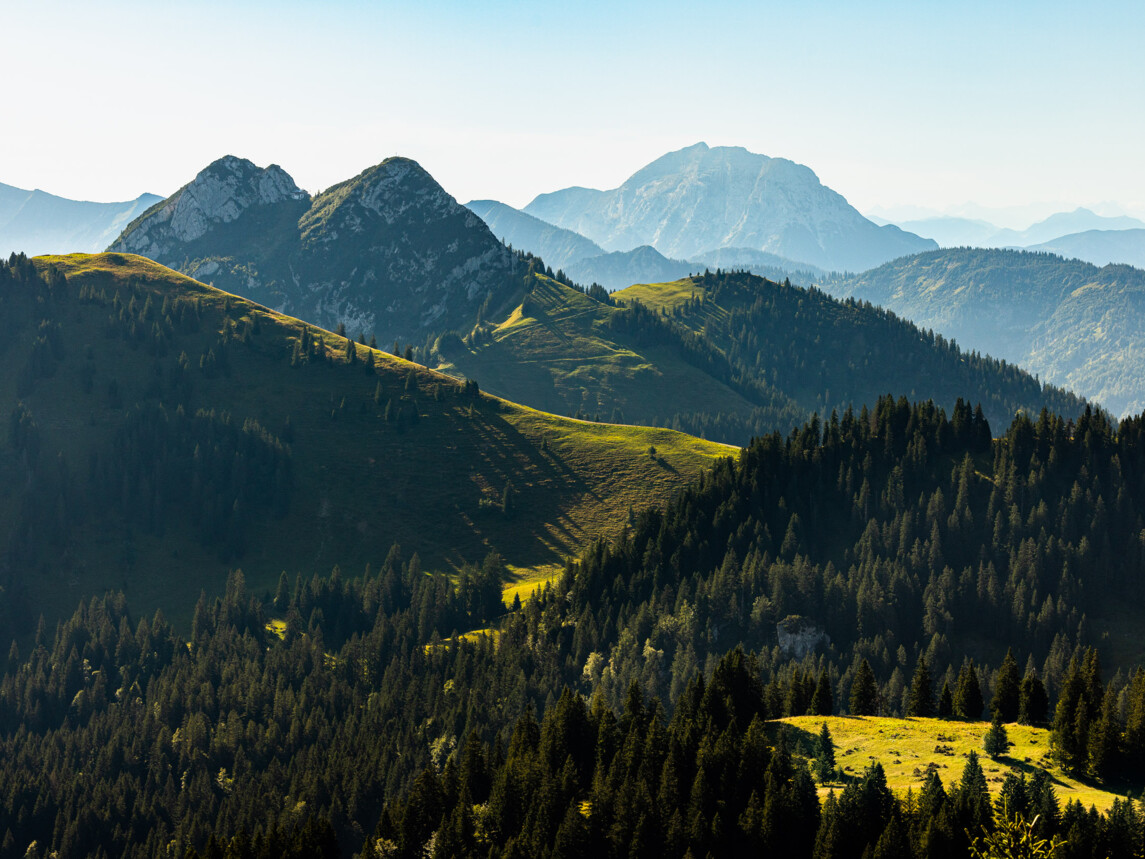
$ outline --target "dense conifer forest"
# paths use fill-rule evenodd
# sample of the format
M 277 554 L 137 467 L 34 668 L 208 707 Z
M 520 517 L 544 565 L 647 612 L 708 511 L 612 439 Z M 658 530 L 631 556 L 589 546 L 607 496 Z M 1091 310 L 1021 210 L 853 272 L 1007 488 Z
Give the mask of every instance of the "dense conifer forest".
M 1004 431 L 993 430 L 980 407 L 883 397 L 868 407 L 814 418 L 789 434 L 765 434 L 660 507 L 634 511 L 617 539 L 595 543 L 531 598 L 502 604 L 505 561 L 495 552 L 445 574 L 398 546 L 363 568 L 281 576 L 273 593 L 255 596 L 235 568 L 221 597 L 201 596 L 186 635 L 159 613 L 138 616 L 120 592 L 85 599 L 71 618 L 10 643 L 0 669 L 0 856 L 648 856 L 961 856 L 992 841 L 1040 839 L 1060 857 L 1137 856 L 1145 847 L 1142 809 L 1135 799 L 1145 754 L 1145 677 L 1132 646 L 1145 573 L 1145 419 L 1111 422 L 1104 413 L 1018 415 Z M 172 528 L 188 496 L 203 513 L 192 523 L 207 545 L 238 556 L 249 519 L 206 516 L 221 506 L 271 520 L 296 502 L 289 440 L 256 425 L 152 405 L 122 422 L 122 447 L 135 455 L 90 466 L 123 481 L 108 499 L 143 532 Z M 1053 779 L 1041 767 L 1014 768 L 992 799 L 981 765 L 973 754 L 956 770 L 926 772 L 908 795 L 894 795 L 877 760 L 861 773 L 830 771 L 830 740 L 783 727 L 778 718 L 810 714 L 996 720 L 986 754 L 1006 756 L 1005 723 L 1035 723 L 1051 728 L 1055 760 L 1063 769 L 1122 795 L 1105 813 L 1058 799 Z M 9 458 L 37 455 L 35 419 L 17 408 L 9 424 Z M 53 482 L 60 503 L 29 514 L 37 524 L 68 512 L 70 479 Z M 35 367 L 49 368 L 56 348 L 46 328 Z M 16 539 L 4 563 L 20 563 Z
M 692 334 L 684 339 L 694 351 L 700 344 L 725 359 L 728 379 L 783 393 L 807 414 L 862 407 L 889 393 L 948 404 L 961 396 L 981 405 L 990 422 L 1003 425 L 1017 411 L 1046 409 L 1066 417 L 1075 417 L 1084 406 L 1073 393 L 1042 383 L 1019 367 L 970 349 L 868 302 L 854 299 L 840 300 L 814 287 L 805 288 L 740 272 L 715 271 L 689 279 L 702 298 L 677 304 L 664 320 Z M 791 426 L 781 421 L 784 415 L 758 410 L 740 426 L 735 426 L 736 416 L 713 414 L 678 414 L 667 424 L 687 432 L 742 443 L 754 436 Z

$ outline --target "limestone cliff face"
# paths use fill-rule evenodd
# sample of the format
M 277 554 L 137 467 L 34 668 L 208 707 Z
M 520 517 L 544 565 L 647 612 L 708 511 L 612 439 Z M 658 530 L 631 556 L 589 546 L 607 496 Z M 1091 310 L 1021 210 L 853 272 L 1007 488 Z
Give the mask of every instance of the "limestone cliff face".
M 180 246 L 201 239 L 212 227 L 231 224 L 253 206 L 271 206 L 283 202 L 308 200 L 308 195 L 297 186 L 289 175 L 275 164 L 261 169 L 248 160 L 229 155 L 214 162 L 198 174 L 194 180 L 150 210 L 128 228 L 112 246 L 110 250 L 140 254 L 154 259 L 177 251 Z
M 780 648 L 785 652 L 800 658 L 813 651 L 821 644 L 825 646 L 830 644 L 830 637 L 816 624 L 810 620 L 793 614 L 777 624 L 777 635 Z
M 422 342 L 428 334 L 469 326 L 484 302 L 511 294 L 519 285 L 516 259 L 475 214 L 461 206 L 413 160 L 393 157 L 311 199 L 277 165 L 262 169 L 245 160 L 228 156 L 212 164 L 181 190 L 134 222 L 110 249 L 141 254 L 197 278 L 330 329 L 342 323 L 350 334 L 376 335 L 380 341 Z

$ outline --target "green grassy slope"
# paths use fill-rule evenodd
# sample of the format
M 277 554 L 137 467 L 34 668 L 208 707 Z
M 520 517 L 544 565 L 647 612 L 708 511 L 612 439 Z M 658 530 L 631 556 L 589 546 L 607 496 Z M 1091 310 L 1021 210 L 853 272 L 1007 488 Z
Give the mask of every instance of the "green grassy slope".
M 805 717 L 785 718 L 782 723 L 796 728 L 799 749 L 812 757 L 820 727 L 826 721 L 835 746 L 836 761 L 848 776 L 858 776 L 872 761 L 878 761 L 886 772 L 888 784 L 896 793 L 905 794 L 908 789 L 919 790 L 926 780 L 928 767 L 934 767 L 948 790 L 959 781 L 968 753 L 973 750 L 978 753 L 991 792 L 997 794 L 1007 771 L 1026 773 L 1027 778 L 1037 769 L 1044 769 L 1049 773 L 1061 806 L 1076 799 L 1087 808 L 1093 805 L 1102 810 L 1107 810 L 1115 799 L 1140 790 L 1141 785 L 1090 783 L 1067 775 L 1051 760 L 1048 729 L 1015 724 L 1006 725 L 1008 736 L 1013 745 L 1006 756 L 993 760 L 983 752 L 983 741 L 991 723 L 923 718 L 855 717 Z M 829 786 L 820 789 L 824 794 Z
M 6 418 L 22 402 L 36 425 L 39 451 L 32 457 L 13 448 L 14 425 L 0 431 L 0 538 L 10 548 L 6 598 L 20 615 L 66 616 L 83 595 L 123 588 L 137 612 L 161 608 L 173 620 L 186 622 L 200 590 L 220 591 L 229 569 L 240 565 L 254 590 L 272 589 L 280 572 L 308 575 L 339 565 L 348 576 L 378 564 L 395 541 L 429 568 L 455 568 L 495 550 L 523 577 L 550 570 L 594 538 L 618 534 L 630 506 L 657 502 L 731 449 L 663 430 L 605 426 L 563 419 L 463 390 L 456 381 L 390 355 L 356 345 L 354 364 L 348 363 L 347 340 L 191 280 L 139 256 L 107 254 L 41 258 L 33 262 L 43 273 L 52 268 L 67 278 L 49 290 L 16 283 L 0 299 L 7 329 L 0 376 L 0 410 Z M 289 444 L 294 487 L 284 517 L 254 513 L 241 556 L 223 557 L 217 545 L 198 541 L 186 498 L 164 501 L 159 530 L 123 512 L 139 506 L 139 495 L 158 490 L 146 480 L 121 486 L 104 473 L 133 409 L 158 413 L 161 405 L 168 415 L 205 409 L 229 413 L 234 426 L 251 419 Z M 20 539 L 22 512 L 58 470 L 76 491 L 47 498 Z M 58 348 L 44 372 L 31 370 L 46 321 Z M 314 344 L 309 361 L 294 355 L 304 337 Z M 228 371 L 210 372 L 209 356 L 217 350 Z M 498 509 L 510 481 L 513 513 Z
M 547 410 L 568 414 L 580 413 L 633 423 L 660 423 L 677 411 L 701 411 L 745 415 L 754 407 L 742 395 L 685 360 L 671 344 L 639 341 L 608 325 L 621 310 L 598 301 L 549 277 L 538 276 L 530 295 L 508 317 L 486 327 L 488 334 L 467 345 L 443 350 L 438 369 L 478 380 L 486 389 Z
M 542 274 L 532 278 L 522 303 L 506 315 L 489 317 L 459 338 L 440 339 L 433 361 L 441 371 L 476 380 L 500 395 L 554 412 L 676 428 L 698 436 L 744 445 L 754 435 L 778 430 L 785 433 L 814 413 L 873 404 L 885 394 L 934 401 L 949 411 L 959 397 L 982 406 L 995 431 L 1002 432 L 1020 408 L 1037 414 L 1044 406 L 1070 417 L 1081 413 L 1084 404 L 1071 394 L 1045 385 L 1019 368 L 976 354 L 963 353 L 948 341 L 866 303 L 835 300 L 820 290 L 805 289 L 742 273 L 717 273 L 663 283 L 635 285 L 614 293 L 607 304 Z
M 648 306 L 722 351 L 744 376 L 764 379 L 807 411 L 821 412 L 873 403 L 883 394 L 904 395 L 913 400 L 931 399 L 949 411 L 959 396 L 973 404 L 980 403 L 996 434 L 1006 428 L 1019 408 L 1036 414 L 1044 407 L 1066 416 L 1077 416 L 1084 405 L 1075 395 L 1042 383 L 1025 370 L 980 354 L 961 351 L 953 342 L 863 302 L 835 299 L 820 290 L 775 283 L 744 273 L 725 273 L 688 278 L 667 284 L 638 284 L 613 294 L 614 300 Z

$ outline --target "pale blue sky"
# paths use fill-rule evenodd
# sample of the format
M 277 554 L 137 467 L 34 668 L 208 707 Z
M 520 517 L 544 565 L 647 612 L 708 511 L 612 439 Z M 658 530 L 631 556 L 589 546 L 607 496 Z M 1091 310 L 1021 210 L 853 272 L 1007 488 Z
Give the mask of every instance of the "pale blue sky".
M 972 200 L 985 206 L 1115 204 L 1145 214 L 1145 93 L 1145 4 L 867 2 L 711 3 L 373 2 L 80 2 L 4 0 L 1 63 L 6 123 L 0 138 L 0 182 L 93 200 L 124 199 L 145 191 L 168 195 L 214 158 L 230 153 L 282 166 L 307 190 L 318 191 L 395 153 L 417 158 L 460 201 L 487 196 L 521 206 L 538 193 L 574 184 L 611 188 L 653 157 L 697 141 L 735 146 L 804 163 L 863 211 L 911 204 L 939 209 Z

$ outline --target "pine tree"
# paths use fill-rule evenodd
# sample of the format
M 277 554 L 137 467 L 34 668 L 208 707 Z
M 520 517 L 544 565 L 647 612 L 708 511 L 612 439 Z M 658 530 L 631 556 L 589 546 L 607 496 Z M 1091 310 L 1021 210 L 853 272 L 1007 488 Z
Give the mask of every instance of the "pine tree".
M 836 763 L 834 743 L 829 731 L 828 723 L 824 720 L 818 738 L 816 762 L 815 767 L 816 777 L 820 783 L 826 783 L 832 780 L 835 771 Z
M 1012 722 L 1017 719 L 1020 707 L 1021 689 L 1021 680 L 1018 666 L 1011 649 L 1008 650 L 995 678 L 993 694 L 990 705 L 991 713 L 999 713 L 1003 722 Z
M 906 716 L 911 717 L 928 717 L 933 715 L 935 711 L 932 683 L 929 668 L 925 655 L 920 654 L 917 666 L 913 676 L 907 702 L 907 709 Z
M 992 825 L 992 809 L 986 779 L 976 751 L 970 750 L 960 781 L 955 793 L 955 808 L 964 829 L 972 832 Z
M 1001 720 L 1000 712 L 995 712 L 992 720 L 991 727 L 984 737 L 984 749 L 989 756 L 994 759 L 1004 756 L 1011 746 L 1006 729 Z
M 1087 700 L 1087 688 L 1082 666 L 1076 657 L 1071 659 L 1058 699 L 1055 709 L 1050 741 L 1055 756 L 1067 772 L 1082 774 L 1086 771 L 1090 723 L 1094 715 Z
M 983 698 L 976 670 L 972 660 L 965 661 L 960 671 L 954 696 L 954 712 L 960 718 L 973 721 L 980 720 L 983 706 Z
M 867 660 L 863 659 L 855 674 L 851 688 L 849 702 L 851 714 L 859 716 L 872 716 L 878 714 L 878 690 L 873 672 Z
M 810 703 L 809 715 L 824 716 L 833 714 L 833 701 L 829 676 L 825 666 L 820 673 L 816 687 Z
M 1046 722 L 1049 710 L 1049 700 L 1044 686 L 1035 668 L 1031 669 L 1023 679 L 1020 688 L 1018 721 L 1023 724 L 1030 725 L 1041 725 Z
M 937 716 L 940 718 L 950 718 L 953 714 L 953 697 L 948 682 L 944 680 L 937 708 Z
M 1091 724 L 1088 739 L 1088 753 L 1087 772 L 1090 777 L 1100 780 L 1108 778 L 1116 766 L 1119 750 L 1119 743 L 1121 728 L 1116 710 L 1115 696 L 1110 690 L 1106 690 L 1099 715 Z
M 285 569 L 280 574 L 273 602 L 274 607 L 278 611 L 285 611 L 289 603 L 289 583 Z

